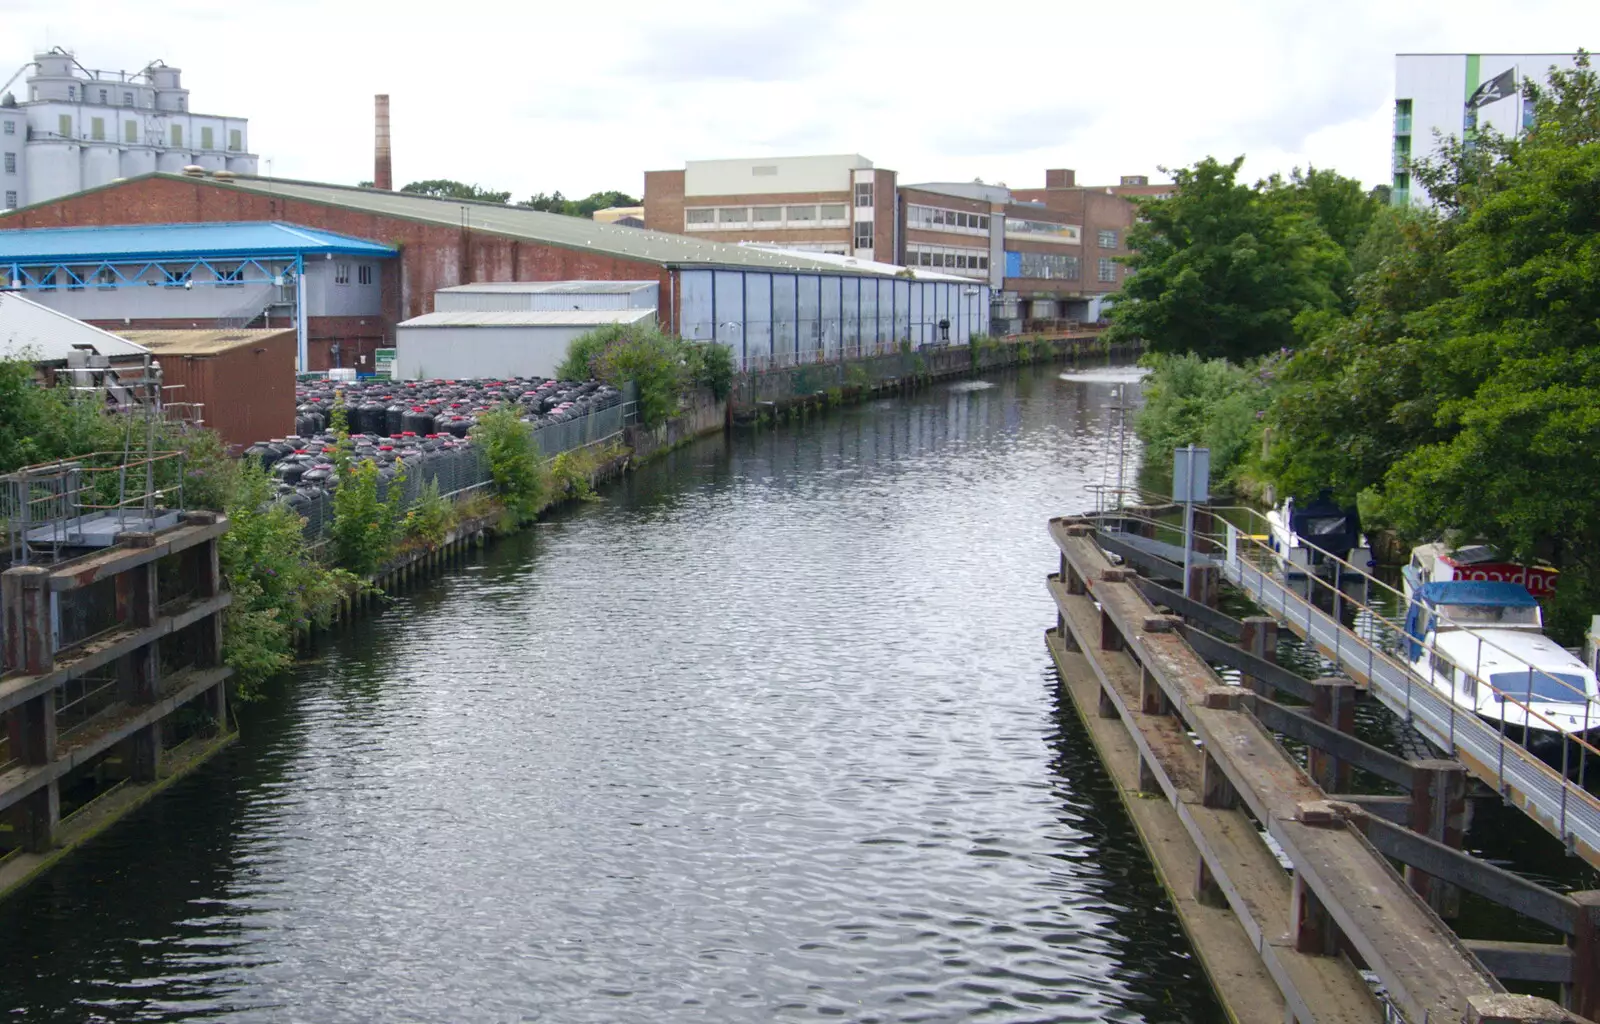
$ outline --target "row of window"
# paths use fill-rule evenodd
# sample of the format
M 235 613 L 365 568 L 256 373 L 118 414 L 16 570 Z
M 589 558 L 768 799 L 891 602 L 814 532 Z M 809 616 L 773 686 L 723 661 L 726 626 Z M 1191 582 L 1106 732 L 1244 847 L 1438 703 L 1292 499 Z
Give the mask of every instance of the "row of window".
M 853 244 L 856 249 L 870 249 L 874 247 L 873 236 L 873 220 L 858 220 L 854 226 L 854 237 Z
M 350 285 L 350 264 L 338 261 L 334 266 L 334 281 L 336 285 Z M 359 285 L 371 285 L 373 281 L 373 266 L 364 264 L 357 266 L 357 280 Z
M 772 228 L 785 226 L 803 228 L 831 226 L 841 226 L 848 221 L 848 210 L 844 204 L 804 204 L 786 206 L 718 207 L 686 208 L 685 223 L 688 229 L 734 228 L 755 225 Z
M 93 141 L 107 141 L 105 118 L 101 117 L 91 117 L 89 139 Z M 200 131 L 200 144 L 198 148 L 202 150 L 216 149 L 214 129 L 210 126 L 201 126 Z M 138 122 L 130 120 L 124 122 L 123 142 L 130 144 L 138 144 L 139 126 Z M 58 119 L 58 134 L 64 138 L 71 138 L 73 134 L 73 120 L 71 114 L 61 114 Z M 228 129 L 228 151 L 242 152 L 242 129 Z M 173 123 L 170 127 L 171 146 L 181 148 L 184 144 L 183 125 Z
M 97 88 L 97 95 L 98 103 L 102 105 L 111 105 L 112 95 L 111 91 L 106 88 Z M 135 93 L 129 89 L 121 92 L 121 106 L 131 107 L 135 105 Z M 75 102 L 78 98 L 77 86 L 68 84 L 68 99 Z M 186 106 L 186 97 L 180 95 L 177 99 L 179 111 L 184 110 Z M 85 102 L 91 101 L 91 94 L 89 89 L 85 88 L 83 98 Z M 153 104 L 153 98 L 147 97 L 147 105 Z
M 5 191 L 5 208 L 9 210 L 18 208 L 18 193 L 15 191 Z
M 1080 226 L 1051 222 L 1030 220 L 1021 218 L 1006 218 L 1005 229 L 1007 235 L 1024 235 L 1046 240 L 1057 241 L 1076 244 L 1081 242 L 1081 230 Z
M 873 208 L 873 182 L 858 182 L 855 186 L 854 192 L 856 208 Z
M 1079 256 L 1021 252 L 1015 254 L 1018 258 L 1015 276 L 1022 279 L 1047 280 L 1079 280 L 1081 276 L 1081 265 Z M 1097 281 L 1104 283 L 1115 283 L 1118 265 L 1112 257 L 1100 257 L 1097 261 Z
M 989 230 L 989 216 L 917 204 L 906 204 L 906 227 L 911 228 L 973 234 L 987 234 Z
M 936 267 L 961 271 L 975 271 L 986 272 L 989 268 L 989 258 L 986 250 L 967 250 L 908 243 L 906 250 L 906 266 Z
M 1106 249 L 1113 249 L 1117 248 L 1119 239 L 1117 230 L 1113 229 L 1100 229 L 1098 232 L 1098 247 Z
M 17 154 L 13 152 L 8 152 L 4 154 L 4 173 L 9 174 L 13 174 L 17 173 Z

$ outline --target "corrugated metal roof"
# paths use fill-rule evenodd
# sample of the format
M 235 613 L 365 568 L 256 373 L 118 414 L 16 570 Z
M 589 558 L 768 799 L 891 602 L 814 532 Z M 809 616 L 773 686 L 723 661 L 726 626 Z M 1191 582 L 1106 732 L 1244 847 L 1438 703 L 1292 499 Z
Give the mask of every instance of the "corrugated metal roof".
M 12 292 L 0 292 L 0 358 L 27 358 L 37 361 L 65 360 L 74 349 L 87 348 L 107 357 L 142 356 L 147 350 L 139 345 Z
M 637 228 L 604 224 L 587 219 L 517 207 L 355 187 L 243 176 L 221 181 L 161 173 L 141 177 L 162 177 L 225 189 L 237 189 L 456 228 L 466 228 L 549 245 L 666 266 L 729 267 L 739 269 L 881 276 L 877 272 L 849 269 L 789 252 L 770 252 Z
M 479 282 L 441 288 L 437 292 L 454 293 L 551 293 L 574 294 L 625 294 L 639 291 L 656 289 L 660 284 L 656 281 L 547 281 L 543 282 Z
M 512 327 L 517 326 L 596 326 L 614 323 L 635 323 L 655 317 L 655 309 L 619 309 L 615 310 L 567 310 L 461 311 L 434 312 L 401 322 L 398 326 L 403 328 L 418 327 L 477 326 Z
M 135 330 L 123 332 L 128 339 L 151 350 L 155 355 L 194 356 L 216 354 L 240 347 L 257 345 L 265 341 L 287 336 L 291 338 L 295 337 L 295 328 L 281 329 L 199 329 Z
M 0 262 L 67 262 L 91 260 L 201 258 L 220 256 L 278 255 L 292 253 L 333 253 L 385 258 L 397 255 L 395 248 L 362 239 L 280 222 L 240 222 L 49 228 L 0 231 Z

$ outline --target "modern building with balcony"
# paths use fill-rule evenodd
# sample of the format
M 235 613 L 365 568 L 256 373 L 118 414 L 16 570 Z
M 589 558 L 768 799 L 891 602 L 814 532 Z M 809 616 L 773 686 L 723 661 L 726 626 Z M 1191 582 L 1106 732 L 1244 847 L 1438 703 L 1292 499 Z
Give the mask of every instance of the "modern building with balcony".
M 255 174 L 259 158 L 249 150 L 247 119 L 193 112 L 180 70 L 156 60 L 138 72 L 93 70 L 81 65 L 70 51 L 57 47 L 22 66 L 0 90 L 0 212 L 156 171 L 180 172 L 189 165 L 212 171 Z M 10 87 L 23 78 L 26 98 L 20 101 Z
M 1466 139 L 1479 130 L 1492 129 L 1504 135 L 1513 136 L 1531 124 L 1533 105 L 1522 96 L 1521 83 L 1530 79 L 1543 86 L 1552 67 L 1570 70 L 1575 66 L 1575 54 L 1428 54 L 1416 53 L 1395 55 L 1395 97 L 1392 154 L 1392 202 L 1396 205 L 1428 205 L 1428 197 L 1412 187 L 1411 161 L 1429 159 L 1438 153 L 1438 138 Z

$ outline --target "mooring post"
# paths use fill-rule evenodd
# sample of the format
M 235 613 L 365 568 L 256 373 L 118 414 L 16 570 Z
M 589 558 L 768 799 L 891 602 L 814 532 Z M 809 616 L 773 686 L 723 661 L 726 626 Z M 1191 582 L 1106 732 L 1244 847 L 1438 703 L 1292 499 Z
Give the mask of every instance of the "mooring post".
M 1294 930 L 1295 950 L 1300 953 L 1311 955 L 1334 955 L 1337 951 L 1337 934 L 1336 927 L 1324 906 L 1306 884 L 1303 876 L 1296 873 L 1292 888 L 1290 921 Z
M 1221 909 L 1229 907 L 1226 896 L 1216 881 L 1205 860 L 1201 858 L 1198 863 L 1194 889 L 1194 895 L 1197 902 L 1204 906 Z
M 1216 607 L 1218 601 L 1220 589 L 1219 583 L 1220 579 L 1218 566 L 1213 565 L 1192 564 L 1188 569 L 1188 577 L 1189 583 L 1187 596 L 1208 607 Z
M 1335 677 L 1324 677 L 1313 680 L 1314 697 L 1311 709 L 1311 717 L 1322 724 L 1329 725 L 1346 734 L 1354 733 L 1355 687 L 1349 680 Z M 1308 772 L 1316 783 L 1328 794 L 1349 792 L 1352 766 L 1313 746 L 1308 751 Z
M 1278 631 L 1278 622 L 1269 616 L 1251 616 L 1242 620 L 1240 647 L 1248 653 L 1269 662 L 1276 662 Z M 1258 695 L 1271 699 L 1275 693 L 1275 688 L 1268 682 L 1245 673 L 1242 677 L 1242 683 Z
M 1572 979 L 1562 995 L 1567 1009 L 1591 1021 L 1600 1015 L 1600 891 L 1589 890 L 1569 893 L 1569 897 L 1577 904 L 1573 933 L 1568 940 L 1572 953 Z
M 1409 829 L 1456 849 L 1461 849 L 1466 823 L 1466 768 L 1457 761 L 1439 759 L 1411 761 L 1413 773 L 1410 810 L 1407 823 Z M 1408 865 L 1405 869 L 1406 882 L 1443 918 L 1453 918 L 1459 914 L 1460 893 L 1457 887 L 1428 875 Z
M 1102 608 L 1101 614 L 1100 643 L 1100 649 L 1106 651 L 1117 651 L 1123 649 L 1124 645 L 1122 636 L 1115 622 L 1109 612 Z
M 1165 692 L 1146 665 L 1140 662 L 1140 708 L 1143 713 L 1149 715 L 1166 715 L 1171 713 L 1171 707 Z

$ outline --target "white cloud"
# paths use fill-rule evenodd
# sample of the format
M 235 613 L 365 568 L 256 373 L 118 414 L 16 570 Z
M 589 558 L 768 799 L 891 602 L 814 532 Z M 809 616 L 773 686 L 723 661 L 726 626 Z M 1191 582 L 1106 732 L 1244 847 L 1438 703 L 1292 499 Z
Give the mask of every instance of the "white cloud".
M 997 0 L 980 6 L 888 0 L 684 0 L 680 3 L 553 4 L 482 0 L 470 5 L 279 0 L 269 5 L 188 7 L 129 0 L 68 6 L 53 0 L 6 0 L 12 66 L 23 64 L 31 46 L 67 45 L 90 67 L 137 69 L 156 57 L 183 68 L 193 109 L 250 117 L 252 145 L 279 175 L 351 183 L 371 176 L 372 94 L 392 95 L 396 179 L 456 178 L 526 194 L 557 189 L 571 196 L 609 187 L 639 192 L 644 169 L 681 166 L 689 158 L 858 151 L 910 181 L 983 179 L 1021 186 L 1042 184 L 1044 167 L 1072 167 L 1086 184 L 1244 152 L 1250 178 L 1313 162 L 1375 183 L 1387 179 L 1393 53 L 1423 51 L 1555 51 L 1596 44 L 1600 8 L 1587 0 L 1427 0 L 1413 3 L 1148 0 L 1136 5 L 1068 5 L 1055 0 Z

